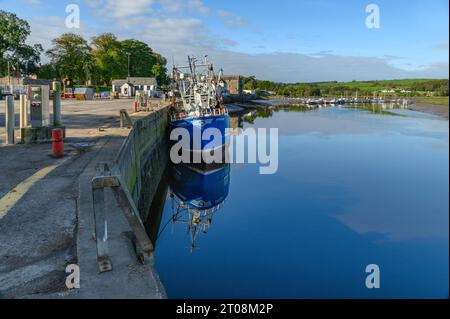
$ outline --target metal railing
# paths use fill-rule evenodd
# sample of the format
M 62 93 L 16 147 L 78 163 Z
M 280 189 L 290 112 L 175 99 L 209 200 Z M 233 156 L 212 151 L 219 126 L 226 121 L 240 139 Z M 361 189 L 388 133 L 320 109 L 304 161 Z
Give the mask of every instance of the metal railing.
M 108 241 L 108 232 L 107 213 L 105 207 L 105 188 L 111 188 L 119 205 L 127 220 L 132 231 L 133 231 L 137 257 L 141 262 L 145 262 L 152 255 L 154 248 L 146 232 L 137 208 L 120 174 L 117 169 L 110 170 L 108 163 L 102 162 L 97 164 L 95 177 L 92 180 L 92 185 L 93 203 L 95 223 L 95 236 L 97 248 L 97 259 L 100 272 L 112 271 L 112 263 L 109 256 Z
M 171 121 L 175 121 L 180 120 L 187 118 L 198 117 L 217 116 L 225 115 L 229 114 L 225 108 L 213 108 L 215 109 L 211 109 L 207 110 L 203 113 L 198 116 L 197 115 L 193 116 L 191 116 L 185 112 L 181 112 L 171 115 Z

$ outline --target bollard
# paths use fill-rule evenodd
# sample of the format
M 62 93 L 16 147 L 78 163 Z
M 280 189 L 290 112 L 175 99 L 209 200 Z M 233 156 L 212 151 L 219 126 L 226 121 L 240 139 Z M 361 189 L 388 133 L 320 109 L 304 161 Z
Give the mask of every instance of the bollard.
M 21 93 L 19 102 L 20 118 L 20 123 L 19 121 L 20 129 L 21 129 L 25 127 L 25 121 L 24 119 L 26 115 L 25 111 L 26 109 L 26 95 L 22 94 Z
M 26 94 L 21 94 L 20 97 L 20 127 L 21 129 L 27 127 L 28 125 L 28 107 L 29 101 Z
M 56 127 L 61 126 L 61 86 L 60 82 L 54 80 L 53 85 L 53 126 Z
M 20 129 L 21 138 L 23 141 L 24 137 L 23 135 L 24 133 L 22 129 L 26 127 L 27 119 L 27 107 L 26 109 L 27 103 L 27 99 L 25 94 L 21 94 L 20 97 L 19 105 L 20 115 L 20 119 L 19 123 Z
M 63 134 L 63 130 L 59 128 L 54 128 L 52 131 L 52 143 L 53 157 L 55 158 L 59 158 L 63 156 L 64 154 L 64 147 Z
M 138 110 L 141 111 L 142 109 L 142 101 L 139 97 L 138 102 Z
M 29 125 L 29 115 L 28 113 L 30 109 L 30 104 L 31 104 L 29 96 L 29 94 L 27 95 L 25 95 L 24 102 L 24 116 L 23 121 L 24 127 L 28 127 Z
M 6 96 L 5 105 L 6 103 L 6 114 L 5 118 L 6 124 L 5 122 L 6 132 L 6 144 L 14 144 L 15 142 L 15 124 L 14 103 L 14 96 Z
M 120 127 L 123 128 L 125 127 L 125 121 L 127 121 L 127 128 L 132 128 L 133 124 L 132 121 L 127 112 L 125 109 L 121 109 L 120 112 Z

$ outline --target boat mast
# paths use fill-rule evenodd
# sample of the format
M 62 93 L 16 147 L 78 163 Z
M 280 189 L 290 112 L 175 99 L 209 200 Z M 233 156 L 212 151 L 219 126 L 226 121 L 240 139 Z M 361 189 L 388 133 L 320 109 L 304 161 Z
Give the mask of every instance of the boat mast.
M 205 55 L 202 60 L 198 60 L 194 57 L 187 55 L 188 65 L 182 66 L 174 66 L 173 73 L 174 83 L 178 84 L 178 88 L 181 94 L 184 110 L 189 112 L 194 111 L 202 113 L 203 108 L 213 109 L 222 104 L 220 85 L 219 84 L 222 79 L 222 71 L 221 69 L 217 77 L 214 72 L 213 64 L 208 61 L 207 55 Z M 181 69 L 187 69 L 190 73 L 189 75 L 182 73 Z M 197 67 L 201 67 L 201 71 L 197 71 Z
M 204 60 L 204 64 L 207 65 L 208 65 L 207 70 L 207 88 L 208 92 L 207 103 L 207 107 L 210 108 L 211 108 L 211 95 L 213 75 L 213 68 L 212 64 L 209 64 L 207 60 L 207 55 L 205 55 Z

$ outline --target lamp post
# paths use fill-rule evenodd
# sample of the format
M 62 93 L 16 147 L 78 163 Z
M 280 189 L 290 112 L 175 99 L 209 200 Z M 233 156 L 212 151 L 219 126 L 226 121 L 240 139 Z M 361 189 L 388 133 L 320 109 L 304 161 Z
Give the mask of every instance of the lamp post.
M 10 71 L 10 62 L 8 58 L 7 62 L 8 80 L 9 91 L 10 91 L 9 93 L 11 93 L 11 82 Z
M 130 74 L 130 59 L 131 53 L 129 52 L 126 53 L 128 57 L 128 79 L 127 79 L 129 82 Z
M 85 86 L 88 87 L 90 75 L 90 67 L 89 65 L 85 65 L 85 67 L 84 67 L 86 79 Z
M 29 98 L 30 86 L 29 69 L 29 60 L 27 60 L 26 63 L 26 68 L 25 72 L 26 80 L 26 92 L 27 98 Z

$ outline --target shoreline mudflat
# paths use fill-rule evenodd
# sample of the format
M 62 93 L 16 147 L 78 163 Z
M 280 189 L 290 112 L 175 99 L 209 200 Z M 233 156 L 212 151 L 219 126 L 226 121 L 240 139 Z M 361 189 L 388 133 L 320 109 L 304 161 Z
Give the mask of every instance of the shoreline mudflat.
M 415 103 L 408 106 L 408 109 L 416 111 L 428 113 L 443 117 L 447 119 L 448 121 L 449 117 L 449 105 L 442 105 L 426 103 Z
M 415 103 L 411 100 L 412 104 L 408 105 L 408 109 L 412 110 L 431 114 L 439 116 L 444 118 L 449 119 L 449 105 L 442 104 L 422 103 Z M 276 105 L 274 102 L 280 102 L 280 100 L 272 99 L 273 100 L 254 100 L 249 103 L 234 103 L 237 105 L 243 107 L 257 108 L 256 107 L 264 108 Z M 277 104 L 292 104 L 292 100 L 287 99 L 282 102 Z

